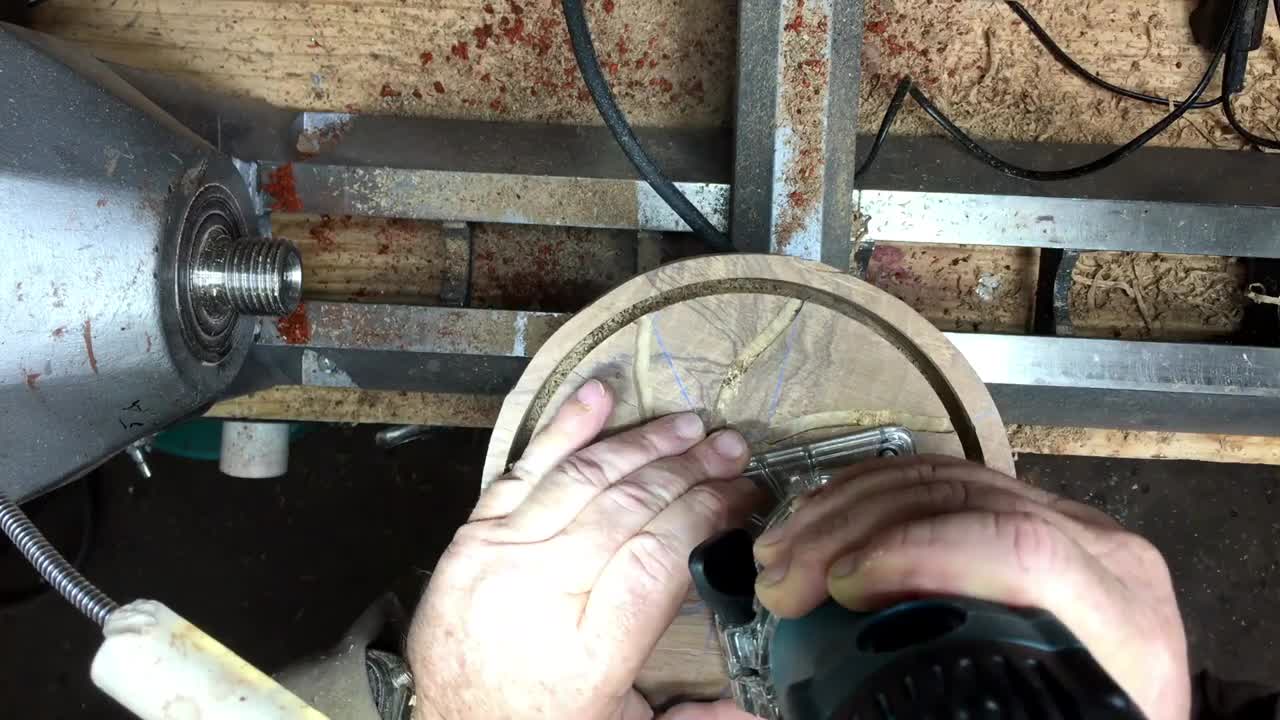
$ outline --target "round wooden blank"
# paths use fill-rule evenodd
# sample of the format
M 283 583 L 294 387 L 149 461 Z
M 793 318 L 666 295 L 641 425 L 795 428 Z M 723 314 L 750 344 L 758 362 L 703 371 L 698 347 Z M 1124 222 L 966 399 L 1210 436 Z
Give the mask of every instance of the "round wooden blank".
M 985 386 L 942 333 L 908 306 L 879 289 L 824 265 L 780 256 L 735 254 L 703 257 L 670 264 L 630 280 L 574 316 L 542 346 L 503 405 L 491 439 L 483 476 L 486 485 L 503 472 L 564 399 L 589 377 L 609 384 L 617 400 L 609 429 L 629 427 L 649 418 L 686 410 L 698 411 L 710 428 L 732 426 L 743 432 L 755 451 L 798 444 L 864 427 L 898 424 L 915 430 L 919 451 L 963 456 L 1012 475 L 1013 465 L 1005 428 Z

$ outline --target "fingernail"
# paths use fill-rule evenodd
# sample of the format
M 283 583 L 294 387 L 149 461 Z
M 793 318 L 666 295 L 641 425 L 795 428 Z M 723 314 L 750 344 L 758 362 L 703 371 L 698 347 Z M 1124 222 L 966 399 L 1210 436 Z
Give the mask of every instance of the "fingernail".
M 596 405 L 604 398 L 604 389 L 603 385 L 599 380 L 591 379 L 578 389 L 575 395 L 576 399 L 581 403 L 589 407 Z
M 712 447 L 715 452 L 726 459 L 736 459 L 744 455 L 747 449 L 745 441 L 738 432 L 730 430 L 725 430 L 718 433 L 712 440 Z
M 673 422 L 674 428 L 678 435 L 687 439 L 693 439 L 702 438 L 704 431 L 704 426 L 702 421 L 699 416 L 693 413 L 683 413 L 676 416 Z
M 755 545 L 765 547 L 773 545 L 782 540 L 785 535 L 785 525 L 775 525 L 762 534 L 755 540 Z
M 756 579 L 756 584 L 762 586 L 772 586 L 782 581 L 785 577 L 788 571 L 789 565 L 789 558 L 784 558 L 774 564 L 767 566 L 761 570 Z
M 860 553 L 856 552 L 845 556 L 832 565 L 829 571 L 829 577 L 834 578 L 840 578 L 850 576 L 859 569 L 863 563 L 863 559 Z

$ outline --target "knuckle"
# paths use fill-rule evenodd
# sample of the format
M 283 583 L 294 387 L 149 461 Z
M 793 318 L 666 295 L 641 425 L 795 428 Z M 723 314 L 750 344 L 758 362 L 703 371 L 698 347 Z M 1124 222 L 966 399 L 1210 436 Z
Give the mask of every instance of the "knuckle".
M 657 458 L 664 457 L 670 454 L 663 441 L 666 436 L 668 426 L 666 422 L 644 424 L 636 433 L 633 439 L 638 449 L 648 457 Z
M 663 533 L 652 531 L 642 531 L 627 542 L 623 548 L 629 562 L 635 571 L 629 574 L 634 580 L 646 587 L 655 589 L 665 587 L 684 565 L 675 540 Z
M 686 494 L 686 498 L 696 513 L 708 519 L 715 520 L 725 515 L 730 507 L 730 501 L 722 489 L 704 484 L 693 487 Z
M 631 514 L 656 515 L 669 503 L 661 493 L 655 491 L 656 487 L 652 484 L 629 481 L 625 481 L 612 486 L 603 495 L 615 509 L 622 513 Z
M 955 507 L 963 507 L 969 504 L 969 490 L 966 484 L 958 480 L 934 480 L 918 487 L 916 492 L 920 495 L 920 499 L 926 506 Z
M 993 518 L 997 536 L 1006 539 L 1010 544 L 1015 559 L 1020 569 L 1027 573 L 1037 573 L 1052 570 L 1059 565 L 1062 551 L 1062 539 L 1058 530 L 1046 520 L 1038 516 L 1027 513 L 994 513 Z
M 557 466 L 553 472 L 560 475 L 572 483 L 596 489 L 604 489 L 610 485 L 610 479 L 606 470 L 602 464 L 591 458 L 577 453 L 566 458 Z

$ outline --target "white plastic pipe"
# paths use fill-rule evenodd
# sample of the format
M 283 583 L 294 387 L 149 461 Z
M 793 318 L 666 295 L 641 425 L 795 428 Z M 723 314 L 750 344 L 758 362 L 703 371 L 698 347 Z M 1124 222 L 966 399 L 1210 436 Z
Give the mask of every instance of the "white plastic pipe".
M 222 473 L 236 478 L 259 479 L 278 477 L 287 473 L 289 452 L 289 423 L 277 422 L 250 422 L 224 421 L 222 429 L 219 467 Z
M 325 716 L 158 601 L 138 600 L 115 610 L 104 624 L 105 639 L 94 658 L 90 671 L 94 684 L 142 720 L 328 720 Z

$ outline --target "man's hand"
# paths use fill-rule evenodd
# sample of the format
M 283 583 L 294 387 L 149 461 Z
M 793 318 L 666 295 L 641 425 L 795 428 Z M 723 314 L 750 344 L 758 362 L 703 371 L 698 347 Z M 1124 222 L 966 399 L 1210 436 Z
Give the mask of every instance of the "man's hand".
M 763 535 L 755 545 L 756 558 L 763 566 L 755 589 L 762 602 L 775 613 L 789 618 L 806 614 L 830 597 L 849 608 L 868 611 L 908 597 L 945 595 L 966 597 L 1052 611 L 1082 642 L 1151 720 L 1185 720 L 1190 712 L 1190 694 L 1185 636 L 1166 564 L 1158 551 L 1145 539 L 1123 530 L 1114 520 L 1093 508 L 1054 496 L 979 465 L 944 456 L 872 460 L 858 465 L 816 494 L 804 499 L 785 524 Z
M 688 555 L 699 542 L 747 515 L 756 496 L 751 482 L 739 477 L 748 459 L 747 444 L 736 431 L 722 431 L 705 438 L 702 422 L 692 412 L 665 417 L 588 446 L 604 425 L 613 407 L 612 396 L 599 381 L 587 382 L 529 445 L 510 473 L 494 482 L 482 495 L 468 523 L 460 529 L 437 566 L 415 616 L 408 642 L 408 654 L 417 682 L 417 717 L 427 720 L 542 718 L 648 720 L 654 712 L 632 685 L 643 663 L 676 615 L 689 590 Z M 748 716 L 723 703 L 675 707 L 669 716 L 681 720 L 737 720 Z

